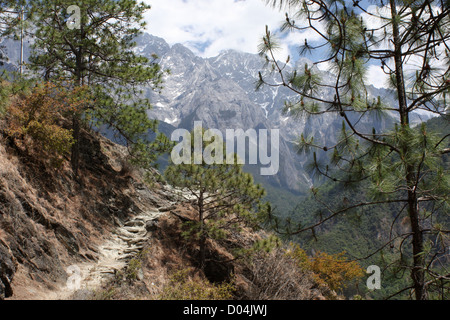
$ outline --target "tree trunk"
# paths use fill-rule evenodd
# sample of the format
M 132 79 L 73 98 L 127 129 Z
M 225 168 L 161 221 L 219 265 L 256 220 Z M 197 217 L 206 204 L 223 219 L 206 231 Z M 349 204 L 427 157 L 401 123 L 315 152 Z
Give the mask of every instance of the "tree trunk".
M 411 276 L 413 280 L 416 300 L 426 300 L 426 294 L 424 274 L 424 267 L 423 246 L 423 235 L 422 230 L 420 225 L 418 205 L 417 197 L 414 191 L 410 190 L 408 193 L 408 209 L 413 239 L 412 241 L 413 249 L 413 268 L 411 272 Z
M 424 258 L 422 254 L 423 250 L 423 234 L 421 229 L 419 216 L 418 201 L 415 187 L 416 183 L 414 166 L 407 163 L 405 174 L 405 179 L 408 190 L 408 212 L 410 220 L 411 230 L 412 234 L 413 264 L 411 275 L 415 292 L 415 296 L 417 300 L 422 300 L 426 299 L 426 294 L 424 276 Z M 390 0 L 392 18 L 393 38 L 395 49 L 394 55 L 395 65 L 396 86 L 398 95 L 400 116 L 400 120 L 402 128 L 409 128 L 409 114 L 407 106 L 407 99 L 404 79 L 402 55 L 402 46 L 397 18 L 397 12 L 396 5 L 394 0 Z M 408 145 L 405 145 L 402 149 L 403 154 L 408 154 Z
M 80 112 L 75 112 L 72 119 L 74 143 L 72 146 L 71 155 L 71 162 L 73 173 L 77 180 L 79 176 L 79 170 L 80 148 L 80 132 L 81 128 L 80 119 Z M 83 86 L 83 74 L 84 70 L 83 59 L 83 48 L 80 46 L 77 51 L 76 58 L 76 86 Z M 80 37 L 83 41 L 84 37 L 84 32 L 82 27 L 80 33 Z
M 74 142 L 71 149 L 71 164 L 73 173 L 75 178 L 78 179 L 79 175 L 79 170 L 80 148 L 80 123 L 79 114 L 75 113 L 72 118 L 72 126 Z
M 199 252 L 199 265 L 201 270 L 204 270 L 205 266 L 206 256 L 206 237 L 204 233 L 204 206 L 203 193 L 200 193 L 200 196 L 198 202 L 199 211 L 200 231 Z
M 206 258 L 206 238 L 202 233 L 200 241 L 200 268 L 203 272 L 205 270 Z
M 72 146 L 71 151 L 71 160 L 72 170 L 75 177 L 76 178 L 80 177 L 79 176 L 79 164 L 80 146 L 79 142 L 80 138 L 80 123 L 79 116 L 76 112 L 73 116 L 72 120 L 72 124 L 74 143 Z
M 393 38 L 395 50 L 394 54 L 395 66 L 396 87 L 399 101 L 400 118 L 402 126 L 409 126 L 409 116 L 407 108 L 407 101 L 403 69 L 402 53 L 402 49 L 401 38 L 400 38 L 398 22 L 396 21 L 397 17 L 397 12 L 394 0 L 390 0 L 392 20 L 393 34 Z
M 22 75 L 23 74 L 24 54 L 24 11 L 23 4 L 21 7 L 20 15 L 20 19 L 21 27 L 20 25 L 21 30 L 20 41 L 20 47 L 19 70 L 19 74 Z

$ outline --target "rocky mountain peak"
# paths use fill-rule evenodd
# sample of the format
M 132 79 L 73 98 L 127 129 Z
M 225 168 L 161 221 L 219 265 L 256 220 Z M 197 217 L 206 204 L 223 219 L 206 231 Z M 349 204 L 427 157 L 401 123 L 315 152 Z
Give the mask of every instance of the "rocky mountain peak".
M 194 120 L 202 120 L 204 126 L 221 130 L 241 128 L 247 130 L 262 125 L 269 129 L 280 129 L 281 145 L 284 164 L 283 173 L 273 179 L 278 186 L 295 190 L 306 188 L 311 184 L 311 180 L 304 172 L 303 167 L 308 159 L 296 155 L 291 142 L 304 132 L 315 136 L 316 141 L 331 138 L 340 125 L 340 119 L 330 114 L 317 119 L 292 119 L 281 113 L 285 101 L 299 98 L 286 88 L 263 86 L 257 93 L 255 87 L 258 77 L 258 72 L 264 70 L 264 59 L 258 55 L 234 50 L 224 50 L 217 57 L 203 58 L 195 55 L 192 51 L 182 44 L 169 45 L 165 40 L 144 32 L 136 38 L 135 52 L 149 58 L 155 54 L 159 57 L 158 61 L 163 69 L 168 69 L 172 72 L 166 77 L 162 94 L 156 93 L 149 89 L 145 91 L 154 108 L 148 111 L 149 117 L 160 120 L 163 127 L 168 130 L 167 134 L 176 127 L 192 128 Z M 308 58 L 301 58 L 287 66 L 287 70 L 303 70 L 305 64 L 309 65 L 325 79 L 333 80 L 332 74 L 319 70 Z M 386 105 L 395 103 L 395 96 L 389 91 L 368 86 L 369 96 L 376 98 L 380 96 Z M 14 55 L 18 44 L 10 41 L 6 49 Z M 269 82 L 277 83 L 280 79 L 275 75 L 267 74 Z M 393 118 L 382 121 L 378 130 L 392 122 Z M 324 97 L 333 93 L 329 90 L 319 93 Z M 370 122 L 361 122 L 361 126 L 371 126 Z M 426 115 L 416 121 L 426 120 Z
M 139 48 L 138 52 L 144 55 L 155 54 L 159 57 L 161 57 L 169 51 L 170 47 L 168 43 L 163 39 L 159 37 L 154 36 L 147 33 L 143 33 L 135 39 L 136 44 L 136 48 Z

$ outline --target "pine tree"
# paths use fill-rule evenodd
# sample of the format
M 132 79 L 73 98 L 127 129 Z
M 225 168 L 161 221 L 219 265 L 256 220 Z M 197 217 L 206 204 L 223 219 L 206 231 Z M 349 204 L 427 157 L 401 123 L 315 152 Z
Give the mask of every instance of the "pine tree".
M 314 64 L 327 63 L 334 79 L 322 79 L 313 67 L 307 65 L 292 73 L 286 73 L 286 64 L 279 61 L 275 55 L 279 45 L 277 37 L 267 29 L 260 47 L 260 52 L 274 72 L 278 73 L 280 81 L 276 83 L 268 82 L 261 72 L 258 87 L 265 85 L 286 87 L 298 94 L 298 100 L 287 102 L 285 112 L 295 117 L 320 116 L 331 113 L 342 120 L 342 130 L 336 137 L 337 144 L 323 145 L 301 134 L 297 148 L 301 152 L 313 152 L 312 165 L 315 172 L 346 187 L 356 183 L 371 182 L 368 193 L 374 197 L 363 203 L 353 203 L 348 200 L 335 206 L 322 202 L 329 215 L 321 216 L 320 222 L 308 227 L 300 227 L 294 232 L 313 231 L 324 223 L 352 209 L 389 203 L 399 205 L 400 209 L 393 216 L 392 227 L 406 216 L 410 225 L 410 232 L 393 237 L 384 247 L 396 245 L 403 261 L 404 246 L 410 241 L 412 258 L 406 265 L 402 261 L 402 267 L 410 270 L 412 287 L 401 290 L 412 289 L 417 300 L 430 298 L 430 287 L 439 286 L 440 291 L 448 290 L 450 275 L 437 265 L 444 260 L 448 244 L 448 228 L 439 223 L 446 220 L 438 213 L 449 213 L 449 174 L 442 162 L 443 155 L 449 153 L 448 142 L 448 132 L 439 137 L 428 130 L 425 124 L 413 127 L 410 121 L 411 112 L 423 110 L 448 119 L 447 95 L 450 91 L 450 8 L 449 1 L 375 0 L 378 10 L 367 11 L 360 1 L 330 0 L 323 1 L 309 0 L 266 1 L 274 6 L 285 7 L 295 14 L 287 14 L 281 31 L 289 33 L 294 32 L 315 34 L 320 40 L 300 43 L 300 54 L 319 52 L 326 55 L 322 60 L 317 59 Z M 369 98 L 366 77 L 369 63 L 376 64 L 389 76 L 391 88 L 397 94 L 397 105 L 384 105 L 381 97 L 375 99 Z M 397 123 L 392 130 L 384 132 L 364 132 L 357 124 L 384 112 L 390 112 L 398 117 Z M 317 155 L 318 150 L 332 153 L 327 164 L 320 162 Z M 321 96 L 320 92 L 325 89 L 333 90 L 331 96 Z M 368 15 L 378 23 L 369 23 L 365 20 Z
M 155 62 L 156 58 L 152 61 L 133 52 L 134 40 L 144 26 L 143 15 L 150 7 L 135 0 L 83 0 L 74 2 L 69 0 L 32 0 L 31 3 L 35 27 L 33 52 L 29 62 L 32 69 L 41 73 L 44 79 L 69 83 L 78 86 L 88 85 L 95 99 L 94 103 L 87 105 L 79 112 L 73 115 L 73 127 L 75 142 L 71 158 L 74 175 L 78 175 L 80 129 L 82 119 L 89 120 L 94 126 L 108 125 L 120 135 L 130 147 L 131 155 L 142 164 L 151 163 L 156 159 L 158 149 L 166 146 L 163 136 L 159 135 L 160 140 L 148 141 L 149 132 L 157 132 L 157 121 L 148 119 L 146 111 L 151 107 L 150 102 L 143 95 L 143 88 L 161 89 L 162 73 L 159 65 Z
M 206 245 L 207 239 L 221 240 L 233 233 L 240 233 L 245 226 L 258 228 L 268 209 L 268 204 L 262 201 L 265 191 L 259 184 L 255 184 L 251 175 L 242 171 L 242 165 L 237 164 L 237 159 L 235 158 L 234 164 L 226 164 L 226 148 L 218 136 L 203 144 L 202 152 L 205 152 L 216 161 L 209 161 L 204 156 L 199 164 L 194 164 L 194 157 L 199 155 L 194 149 L 194 137 L 205 132 L 196 126 L 197 133 L 185 138 L 190 144 L 193 156 L 190 163 L 177 164 L 171 163 L 165 171 L 165 177 L 168 182 L 188 194 L 188 198 L 193 198 L 197 215 L 196 219 L 184 223 L 187 230 L 184 234 L 188 239 L 198 241 L 199 249 L 199 265 L 202 270 L 205 266 L 206 259 Z
M 4 0 L 0 0 L 0 35 L 2 38 L 6 35 L 10 33 L 12 28 L 15 24 L 14 25 L 15 16 L 19 10 L 19 7 L 20 1 Z

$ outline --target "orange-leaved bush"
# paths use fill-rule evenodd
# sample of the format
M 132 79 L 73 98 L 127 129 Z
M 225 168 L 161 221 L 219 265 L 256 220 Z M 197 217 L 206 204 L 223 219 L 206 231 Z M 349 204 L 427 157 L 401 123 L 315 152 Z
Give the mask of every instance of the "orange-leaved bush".
M 72 130 L 65 128 L 64 124 L 66 117 L 76 112 L 80 108 L 89 104 L 89 96 L 85 87 L 77 87 L 71 88 L 67 85 L 46 82 L 38 84 L 31 90 L 31 93 L 21 97 L 15 97 L 9 105 L 7 110 L 8 130 L 8 135 L 15 140 L 16 145 L 23 147 L 28 150 L 40 154 L 42 159 L 48 158 L 53 166 L 60 166 L 64 157 L 70 150 L 74 142 Z
M 345 288 L 354 280 L 361 278 L 364 274 L 363 270 L 359 264 L 355 261 L 349 261 L 345 256 L 345 251 L 337 254 L 330 254 L 323 252 L 318 252 L 312 257 L 308 256 L 304 250 L 297 245 L 292 245 L 290 249 L 286 251 L 289 256 L 295 259 L 300 267 L 313 272 L 313 276 L 316 282 L 320 284 L 326 284 L 331 290 L 338 291 Z

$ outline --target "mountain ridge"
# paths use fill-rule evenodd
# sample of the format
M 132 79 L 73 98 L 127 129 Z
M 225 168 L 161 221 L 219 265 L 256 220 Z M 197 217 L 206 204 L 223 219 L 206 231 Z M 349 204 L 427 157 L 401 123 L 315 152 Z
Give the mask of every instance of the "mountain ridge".
M 335 115 L 298 119 L 286 116 L 282 111 L 285 101 L 297 97 L 286 88 L 280 87 L 275 88 L 264 86 L 256 92 L 256 83 L 259 71 L 264 71 L 264 61 L 259 55 L 230 49 L 222 51 L 217 57 L 203 58 L 195 55 L 190 49 L 179 43 L 170 46 L 164 39 L 144 32 L 135 39 L 135 53 L 154 60 L 155 54 L 162 69 L 170 69 L 170 73 L 165 79 L 164 87 L 160 94 L 145 87 L 145 94 L 150 100 L 153 106 L 148 112 L 149 117 L 165 123 L 161 125 L 169 136 L 174 129 L 181 128 L 192 130 L 194 121 L 202 121 L 204 127 L 218 129 L 223 132 L 227 129 L 243 129 L 244 131 L 257 128 L 276 129 L 280 130 L 280 171 L 276 176 L 260 178 L 274 186 L 296 192 L 304 193 L 313 185 L 314 179 L 305 170 L 309 158 L 296 154 L 294 142 L 301 133 L 313 136 L 318 141 L 334 143 L 333 138 L 341 125 L 341 119 Z M 374 125 L 378 131 L 390 127 L 395 119 L 388 115 L 380 121 L 375 119 L 359 124 L 368 130 Z M 385 104 L 395 103 L 395 99 L 389 90 L 368 86 L 369 93 L 373 98 L 381 96 Z M 13 53 L 10 62 L 14 61 L 18 43 L 7 39 L 6 47 Z M 302 58 L 292 63 L 296 66 L 312 63 L 308 58 Z M 316 72 L 321 72 L 322 77 L 332 77 L 329 73 L 316 68 Z M 30 50 L 26 45 L 25 58 L 27 60 Z M 268 78 L 276 82 L 276 74 Z M 333 92 L 322 92 L 321 95 L 329 95 Z M 13 68 L 14 63 L 7 66 Z

